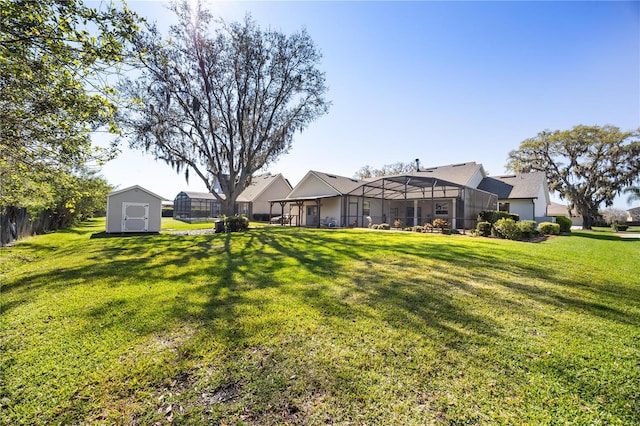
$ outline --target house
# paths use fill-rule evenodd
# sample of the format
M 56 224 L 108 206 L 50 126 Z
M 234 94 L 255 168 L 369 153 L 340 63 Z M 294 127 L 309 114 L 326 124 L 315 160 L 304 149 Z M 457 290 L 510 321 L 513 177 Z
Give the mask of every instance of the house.
M 575 210 L 571 211 L 568 206 L 559 203 L 551 202 L 547 208 L 547 214 L 552 217 L 559 216 L 564 216 L 572 220 L 572 226 L 578 227 L 582 227 L 583 223 L 583 219 Z
M 359 180 L 315 171 L 309 171 L 284 199 L 271 199 L 272 207 L 279 203 L 283 215 L 285 206 L 289 204 L 289 214 L 293 217 L 292 224 L 307 226 L 368 226 L 375 223 L 399 224 L 404 227 L 424 224 L 440 217 L 449 222 L 453 228 L 470 229 L 475 227 L 478 213 L 483 210 L 497 210 L 500 200 L 504 209 L 520 214 L 522 219 L 545 218 L 549 196 L 546 181 L 543 174 L 512 179 L 507 177 L 489 178 L 481 164 L 468 162 L 458 164 L 420 169 L 404 174 Z
M 107 206 L 106 233 L 155 232 L 160 232 L 161 226 L 162 202 L 164 198 L 145 189 L 137 185 L 131 187 L 110 193 L 107 197 Z
M 284 197 L 292 190 L 290 183 L 280 174 L 263 174 L 252 178 L 250 183 L 238 197 L 236 201 L 235 214 L 243 214 L 252 220 L 268 220 L 271 205 L 268 200 L 275 198 Z M 181 191 L 174 200 L 174 218 L 190 222 L 214 218 L 222 215 L 222 207 L 220 202 L 213 193 L 205 192 Z M 224 198 L 224 194 L 219 194 L 220 197 Z
M 637 207 L 626 210 L 627 216 L 627 222 L 637 223 L 640 222 L 640 207 Z
M 316 171 L 309 171 L 295 187 L 283 198 L 270 200 L 272 214 L 273 212 L 273 204 L 278 203 L 282 210 L 277 214 L 284 214 L 285 206 L 290 205 L 288 213 L 294 218 L 291 224 L 306 226 L 345 226 L 352 225 L 357 218 L 348 216 L 344 212 L 355 211 L 350 201 L 349 193 L 363 183 L 359 180 L 335 175 Z
M 546 176 L 543 172 L 527 173 L 493 177 L 493 176 L 484 177 L 478 186 L 478 188 L 498 195 L 499 210 L 500 210 L 520 215 L 520 220 L 535 220 L 539 222 L 550 220 L 547 214 L 547 207 L 550 203 L 550 199 Z
M 253 177 L 250 184 L 237 198 L 236 213 L 245 215 L 252 220 L 258 220 L 267 221 L 269 218 L 271 204 L 268 200 L 285 197 L 291 192 L 292 187 L 288 180 L 281 174 L 272 175 L 268 173 Z

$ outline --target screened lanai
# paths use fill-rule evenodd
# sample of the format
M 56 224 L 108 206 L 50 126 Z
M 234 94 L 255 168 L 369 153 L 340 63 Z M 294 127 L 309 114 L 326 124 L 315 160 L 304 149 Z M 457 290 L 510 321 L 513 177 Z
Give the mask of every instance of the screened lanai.
M 367 182 L 347 194 L 346 223 L 360 222 L 364 227 L 368 224 L 387 223 L 393 225 L 396 220 L 400 221 L 404 227 L 428 224 L 438 217 L 447 220 L 453 229 L 472 229 L 476 226 L 478 213 L 483 210 L 497 210 L 498 196 L 491 193 L 429 176 L 409 175 L 383 177 Z

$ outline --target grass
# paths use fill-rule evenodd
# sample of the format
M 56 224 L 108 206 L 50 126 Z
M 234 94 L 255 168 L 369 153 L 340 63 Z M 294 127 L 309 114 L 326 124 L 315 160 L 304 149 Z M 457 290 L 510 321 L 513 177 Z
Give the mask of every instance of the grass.
M 32 238 L 1 251 L 2 295 L 0 381 L 0 423 L 7 424 L 369 424 L 636 424 L 640 422 L 640 240 L 624 240 L 611 233 L 580 232 L 534 244 L 472 237 L 357 230 L 329 230 L 265 227 L 243 233 L 190 236 L 167 234 L 91 239 L 105 228 L 103 219 L 75 229 Z

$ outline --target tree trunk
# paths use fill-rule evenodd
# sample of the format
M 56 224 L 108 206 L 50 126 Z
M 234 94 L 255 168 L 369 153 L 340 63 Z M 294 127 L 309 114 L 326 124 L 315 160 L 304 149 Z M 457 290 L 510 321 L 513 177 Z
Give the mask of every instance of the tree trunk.
M 583 225 L 582 226 L 584 230 L 592 230 L 593 218 L 591 213 L 591 209 L 587 206 L 577 206 L 576 204 L 576 208 L 579 213 L 582 217 L 583 221 Z

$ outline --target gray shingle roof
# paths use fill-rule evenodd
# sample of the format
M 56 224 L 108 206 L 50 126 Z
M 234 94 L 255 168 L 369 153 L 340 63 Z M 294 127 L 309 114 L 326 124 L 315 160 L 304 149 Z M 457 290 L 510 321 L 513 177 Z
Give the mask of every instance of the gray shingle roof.
M 277 179 L 281 177 L 281 174 L 274 175 L 268 174 L 264 174 L 253 177 L 250 185 L 238 196 L 237 201 L 242 202 L 251 202 L 255 200 L 267 187 Z
M 333 188 L 341 194 L 346 194 L 358 187 L 364 182 L 362 181 L 351 178 L 336 175 L 317 171 L 312 171 L 313 174 Z
M 406 173 L 401 175 L 409 175 L 431 177 L 464 186 L 471 186 L 470 182 L 482 167 L 482 165 L 474 162 L 463 163 L 427 168 L 420 168 L 420 171 L 414 171 L 410 173 Z
M 478 189 L 497 194 L 500 199 L 534 199 L 539 197 L 541 186 L 545 184 L 546 180 L 546 175 L 542 172 L 533 172 L 529 173 L 501 176 L 493 176 L 485 177 L 478 186 Z

